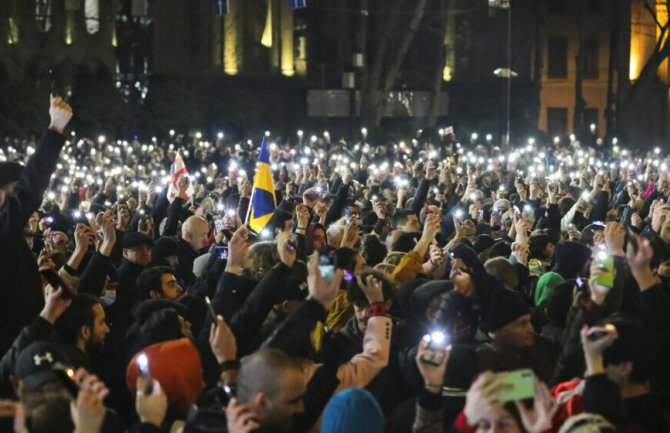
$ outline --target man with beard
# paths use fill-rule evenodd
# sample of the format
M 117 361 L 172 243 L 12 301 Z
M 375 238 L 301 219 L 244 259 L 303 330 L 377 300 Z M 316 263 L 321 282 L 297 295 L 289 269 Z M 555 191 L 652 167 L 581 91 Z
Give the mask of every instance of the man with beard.
M 97 297 L 81 292 L 72 301 L 70 306 L 55 323 L 55 328 L 59 341 L 59 346 L 69 358 L 75 368 L 83 367 L 91 371 L 90 354 L 92 350 L 104 348 L 104 342 L 110 330 L 106 322 L 105 312 Z

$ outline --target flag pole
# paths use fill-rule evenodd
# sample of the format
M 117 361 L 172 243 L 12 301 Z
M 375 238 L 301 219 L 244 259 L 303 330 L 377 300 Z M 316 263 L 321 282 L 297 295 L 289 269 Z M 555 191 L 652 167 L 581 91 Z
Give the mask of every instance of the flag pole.
M 252 187 L 252 192 L 250 197 L 247 211 L 244 223 L 244 225 L 248 225 L 248 220 L 249 222 L 250 215 L 252 208 L 253 199 L 255 192 L 256 188 L 254 187 Z

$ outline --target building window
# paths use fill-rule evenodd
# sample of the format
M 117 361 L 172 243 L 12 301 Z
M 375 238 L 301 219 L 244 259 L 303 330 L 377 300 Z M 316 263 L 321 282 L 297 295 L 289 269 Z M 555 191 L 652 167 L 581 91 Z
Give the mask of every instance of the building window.
M 592 133 L 596 134 L 599 128 L 598 108 L 585 108 L 583 112 L 583 123 L 585 127 Z
M 555 13 L 564 13 L 568 11 L 568 1 L 566 0 L 550 0 L 549 3 L 549 11 Z
M 584 57 L 585 55 L 584 64 L 584 79 L 598 79 L 599 73 L 599 40 L 597 35 L 590 35 L 585 38 Z
M 547 110 L 547 131 L 550 136 L 560 136 L 565 135 L 567 131 L 568 121 L 568 112 L 567 108 L 548 107 Z
M 547 44 L 548 66 L 547 70 L 548 72 L 548 78 L 567 78 L 567 50 L 568 42 L 567 37 L 560 36 L 558 37 L 549 37 Z

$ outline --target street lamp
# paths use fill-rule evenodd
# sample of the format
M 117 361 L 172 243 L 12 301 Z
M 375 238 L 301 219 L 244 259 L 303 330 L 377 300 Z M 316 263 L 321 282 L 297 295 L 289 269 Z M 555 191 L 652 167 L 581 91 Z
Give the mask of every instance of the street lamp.
M 488 4 L 490 8 L 503 9 L 507 11 L 506 58 L 506 67 L 502 68 L 497 68 L 494 72 L 495 76 L 506 79 L 505 94 L 505 107 L 506 111 L 505 116 L 505 133 L 503 143 L 503 148 L 508 147 L 510 143 L 510 132 L 511 88 L 511 79 L 518 75 L 511 69 L 511 47 L 512 45 L 511 40 L 512 24 L 511 15 L 512 13 L 509 0 L 489 0 Z

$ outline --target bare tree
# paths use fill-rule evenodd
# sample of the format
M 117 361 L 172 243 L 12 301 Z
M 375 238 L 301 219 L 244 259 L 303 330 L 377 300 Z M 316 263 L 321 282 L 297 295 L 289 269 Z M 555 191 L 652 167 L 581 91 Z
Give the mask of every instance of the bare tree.
M 652 52 L 647 60 L 634 84 L 630 86 L 629 90 L 623 100 L 624 105 L 630 101 L 639 89 L 655 81 L 658 69 L 663 62 L 670 57 L 670 38 L 667 37 L 670 31 L 670 20 L 666 20 L 666 23 L 661 23 L 653 6 L 646 0 L 644 6 L 653 19 L 659 32 L 656 43 Z M 670 10 L 670 0 L 662 1 L 658 0 L 658 3 L 663 4 Z
M 398 29 L 398 20 L 401 4 L 400 0 L 380 1 L 378 7 L 382 5 L 389 11 L 388 15 L 384 14 L 379 15 L 379 24 L 377 28 L 382 30 L 374 50 L 371 69 L 363 81 L 362 98 L 362 116 L 364 124 L 372 126 L 379 126 L 385 107 L 386 97 L 395 85 L 400 69 L 423 17 L 426 4 L 428 0 L 417 0 L 407 27 L 403 29 Z M 396 50 L 389 49 L 389 42 L 393 34 L 401 34 L 400 42 Z M 386 68 L 384 60 L 388 58 L 390 62 Z

